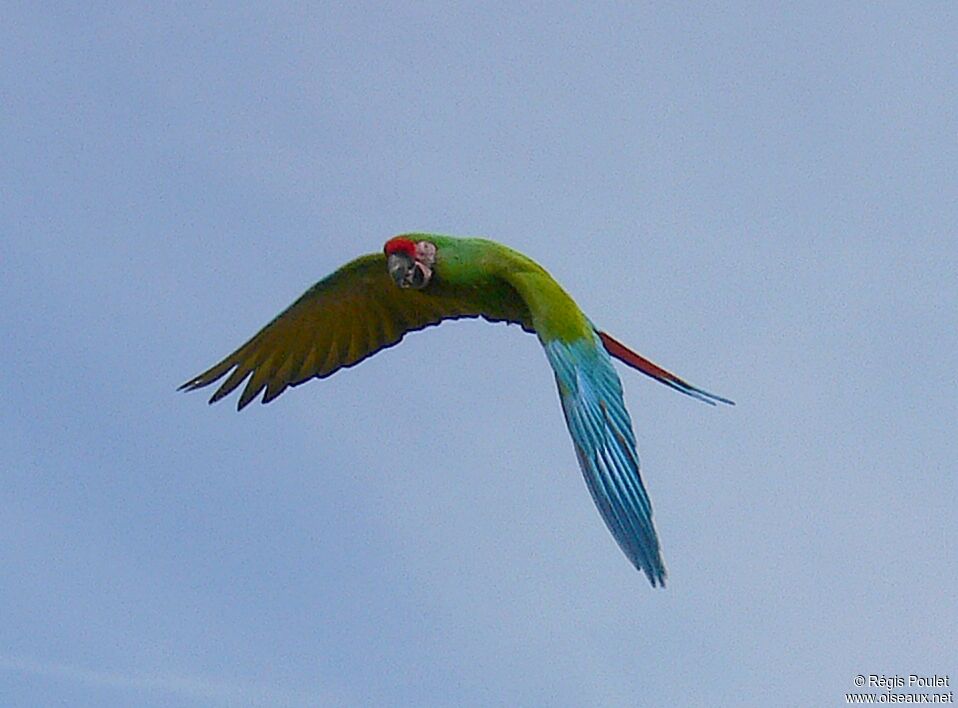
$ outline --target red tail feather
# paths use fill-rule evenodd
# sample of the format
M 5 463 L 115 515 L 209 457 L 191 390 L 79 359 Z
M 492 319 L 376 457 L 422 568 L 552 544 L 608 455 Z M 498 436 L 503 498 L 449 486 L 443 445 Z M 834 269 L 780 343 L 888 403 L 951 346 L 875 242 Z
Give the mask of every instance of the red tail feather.
M 686 394 L 712 404 L 716 401 L 734 405 L 733 401 L 721 397 L 694 386 L 633 351 L 609 335 L 603 332 L 597 332 L 608 353 L 629 366 L 654 379 Z

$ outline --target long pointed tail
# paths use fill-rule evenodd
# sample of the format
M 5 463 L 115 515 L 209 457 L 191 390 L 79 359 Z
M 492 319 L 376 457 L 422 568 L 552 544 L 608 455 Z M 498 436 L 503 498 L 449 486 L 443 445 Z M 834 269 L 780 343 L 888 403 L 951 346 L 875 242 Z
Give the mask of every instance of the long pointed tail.
M 718 402 L 731 405 L 735 405 L 733 401 L 708 392 L 689 383 L 638 354 L 604 332 L 597 332 L 607 352 L 627 365 L 656 380 L 680 392 L 714 406 Z

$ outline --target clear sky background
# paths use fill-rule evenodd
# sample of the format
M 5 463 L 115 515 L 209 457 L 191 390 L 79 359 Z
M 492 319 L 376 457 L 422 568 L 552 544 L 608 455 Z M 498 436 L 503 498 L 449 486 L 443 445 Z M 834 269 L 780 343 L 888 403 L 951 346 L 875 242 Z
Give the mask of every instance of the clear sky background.
M 958 673 L 958 444 L 958 8 L 952 3 L 541 4 L 470 7 L 441 4 L 264 4 L 258 8 L 215 3 L 11 3 L 0 11 L 0 571 L 0 703 L 5 706 L 378 705 L 841 705 L 858 674 Z M 670 577 L 666 591 L 655 590 L 629 564 L 598 517 L 577 466 L 546 360 L 535 339 L 515 327 L 463 321 L 422 332 L 357 367 L 236 414 L 234 398 L 215 407 L 174 387 L 236 347 L 316 280 L 408 229 L 488 236 L 526 252 L 550 270 L 598 325 L 689 380 L 739 403 L 713 409 L 621 368 Z

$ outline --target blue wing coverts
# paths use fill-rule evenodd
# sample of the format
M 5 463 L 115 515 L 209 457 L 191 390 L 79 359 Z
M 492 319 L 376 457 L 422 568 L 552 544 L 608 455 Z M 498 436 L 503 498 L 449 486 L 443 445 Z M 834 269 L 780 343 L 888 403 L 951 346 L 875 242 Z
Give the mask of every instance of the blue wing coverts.
M 549 361 L 554 371 L 566 421 L 587 486 L 606 524 L 621 548 L 634 565 L 645 573 L 653 586 L 664 585 L 666 574 L 652 517 L 651 505 L 639 473 L 639 463 L 631 421 L 623 400 L 621 383 L 609 356 L 598 337 L 594 335 L 592 339 L 569 342 L 554 340 L 543 344 Z

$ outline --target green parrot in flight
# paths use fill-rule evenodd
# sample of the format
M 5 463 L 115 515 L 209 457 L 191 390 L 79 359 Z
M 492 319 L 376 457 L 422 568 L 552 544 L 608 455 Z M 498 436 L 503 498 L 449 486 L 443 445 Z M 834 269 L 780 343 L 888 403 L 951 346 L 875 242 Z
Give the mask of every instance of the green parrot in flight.
M 611 357 L 683 393 L 711 404 L 733 402 L 697 388 L 634 352 L 597 328 L 546 270 L 525 255 L 491 240 L 412 232 L 388 240 L 382 252 L 358 257 L 316 284 L 236 351 L 180 387 L 189 390 L 205 387 L 228 375 L 209 400 L 214 403 L 247 381 L 238 401 L 238 411 L 263 392 L 262 403 L 270 402 L 291 386 L 326 377 L 400 341 L 406 334 L 450 319 L 484 317 L 487 321 L 512 323 L 537 336 L 555 375 L 564 415 L 587 486 L 608 528 L 633 565 L 644 572 L 653 586 L 664 586 L 666 574 L 648 495 L 640 476 L 635 437 Z

